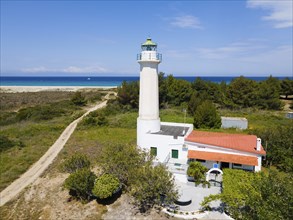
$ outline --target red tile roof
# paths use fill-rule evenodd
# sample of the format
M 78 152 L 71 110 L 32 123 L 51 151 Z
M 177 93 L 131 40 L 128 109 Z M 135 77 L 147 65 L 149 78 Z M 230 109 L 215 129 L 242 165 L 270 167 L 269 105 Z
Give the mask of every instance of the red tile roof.
M 185 140 L 186 141 L 204 144 L 216 146 L 231 149 L 238 150 L 240 151 L 254 153 L 263 155 L 267 154 L 266 153 L 261 145 L 261 151 L 256 151 L 257 136 L 253 135 L 237 134 L 230 134 L 226 133 L 214 132 L 199 131 L 193 130 L 188 136 Z
M 188 158 L 193 159 L 197 159 L 214 161 L 225 162 L 242 164 L 246 165 L 257 166 L 258 164 L 257 157 L 249 156 L 245 156 L 232 154 L 228 154 L 211 152 L 199 151 L 193 150 L 189 150 L 188 153 Z

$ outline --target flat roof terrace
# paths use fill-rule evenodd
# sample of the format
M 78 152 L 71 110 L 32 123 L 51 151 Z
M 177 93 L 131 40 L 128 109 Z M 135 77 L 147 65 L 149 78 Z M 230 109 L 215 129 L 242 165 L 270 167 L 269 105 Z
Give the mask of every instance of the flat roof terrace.
M 181 126 L 167 125 L 161 125 L 161 130 L 159 132 L 151 133 L 152 134 L 164 135 L 176 137 L 181 136 L 179 137 L 184 137 L 184 136 L 188 130 L 190 128 L 188 127 Z

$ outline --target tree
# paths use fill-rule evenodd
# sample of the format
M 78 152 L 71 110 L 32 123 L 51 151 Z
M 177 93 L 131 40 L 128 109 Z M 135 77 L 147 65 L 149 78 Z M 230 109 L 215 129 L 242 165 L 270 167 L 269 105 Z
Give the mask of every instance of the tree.
M 111 197 L 119 187 L 120 185 L 119 179 L 116 177 L 110 174 L 104 174 L 102 175 L 96 179 L 94 187 L 92 191 L 94 195 L 101 199 L 105 199 Z
M 169 104 L 175 105 L 176 106 L 180 106 L 183 102 L 188 102 L 192 93 L 192 90 L 191 85 L 188 81 L 180 79 L 176 79 L 173 75 L 168 75 L 164 80 L 160 79 L 161 87 L 159 90 L 160 100 L 162 100 Z
M 126 145 L 119 144 L 115 145 L 107 145 L 103 147 L 99 156 L 97 159 L 98 164 L 102 169 L 104 173 L 108 173 L 113 175 L 117 177 L 124 187 L 127 187 L 130 179 L 134 177 L 137 170 L 144 162 L 144 157 L 139 150 L 135 146 L 131 145 Z
M 220 128 L 221 124 L 221 119 L 213 103 L 212 102 L 207 100 L 208 101 L 204 101 L 197 109 L 194 115 L 194 127 L 197 128 Z
M 66 172 L 71 173 L 73 173 L 80 169 L 86 168 L 90 168 L 90 162 L 87 156 L 86 155 L 77 153 L 77 154 L 72 155 L 72 156 L 64 161 L 61 165 L 61 169 Z
M 285 95 L 286 96 L 286 100 L 287 99 L 289 95 L 293 95 L 293 80 L 288 79 L 290 78 L 285 78 L 285 79 L 281 81 L 281 88 L 280 93 L 281 95 Z
M 137 109 L 139 104 L 139 82 L 137 81 L 129 82 L 123 81 L 120 87 L 117 88 L 117 93 L 118 101 L 123 107 L 131 109 L 129 108 Z
M 166 80 L 164 76 L 164 73 L 162 72 L 161 71 L 158 75 L 159 91 L 159 103 L 161 108 L 165 107 L 165 106 L 167 103 L 167 85 Z
M 84 169 L 79 169 L 75 172 L 70 174 L 68 178 L 65 180 L 64 185 L 65 188 L 68 189 L 70 194 L 75 197 L 82 200 L 89 200 L 94 184 L 96 177 L 96 175 L 87 168 L 82 168 Z
M 109 145 L 102 148 L 101 154 L 98 158 L 98 164 L 104 173 L 108 173 L 116 176 L 126 189 L 129 190 L 135 199 L 136 203 L 141 209 L 143 211 L 147 211 L 148 209 L 161 202 L 160 197 L 165 197 L 171 200 L 177 196 L 174 183 L 174 180 L 172 176 L 163 165 L 153 166 L 153 156 L 148 152 L 142 151 L 131 145 Z
M 207 100 L 211 100 L 209 99 L 209 95 L 205 91 L 201 92 L 197 92 L 195 91 L 192 95 L 189 102 L 188 103 L 188 113 L 193 116 L 196 112 L 197 108 L 203 103 L 203 101 Z
M 233 79 L 230 84 L 227 91 L 227 98 L 231 100 L 232 100 L 232 102 L 238 106 L 243 107 L 251 107 L 255 105 L 255 102 L 257 95 L 258 84 L 254 81 L 246 78 L 242 76 L 239 77 L 234 79 Z
M 262 143 L 266 150 L 266 159 L 264 165 L 267 166 L 272 166 L 270 165 L 276 166 L 279 170 L 293 173 L 293 139 L 292 135 L 293 131 L 293 125 L 283 126 L 268 127 L 260 129 L 256 129 L 250 132 L 256 135 L 262 139 Z
M 173 201 L 178 198 L 178 193 L 175 189 L 174 179 L 171 173 L 167 170 L 165 166 L 161 164 L 154 167 L 150 161 L 141 166 L 138 170 L 131 186 L 131 194 L 135 199 L 136 203 L 140 208 L 140 210 L 144 212 L 155 205 L 161 205 L 163 197 L 165 201 Z
M 199 162 L 190 162 L 187 172 L 187 175 L 193 177 L 195 181 L 196 185 L 197 184 L 203 183 L 204 186 L 206 182 L 205 178 L 205 175 L 208 170 L 208 169 Z
M 280 84 L 279 80 L 270 76 L 267 80 L 260 82 L 258 89 L 258 93 L 256 101 L 256 105 L 263 109 L 272 109 L 277 110 L 281 109 L 282 105 L 281 101 L 279 100 L 280 88 Z
M 82 94 L 82 93 L 78 91 L 76 92 L 75 93 L 71 100 L 73 104 L 77 105 L 78 106 L 82 106 L 86 105 L 87 102 L 85 98 Z
M 268 170 L 268 172 L 251 173 L 241 170 L 225 169 L 223 176 L 223 192 L 220 194 L 207 197 L 201 205 L 206 207 L 209 202 L 219 199 L 226 204 L 226 210 L 234 219 L 262 219 L 266 220 L 283 219 L 293 219 L 293 208 L 292 204 L 293 198 L 293 184 L 292 175 L 279 172 L 275 170 Z

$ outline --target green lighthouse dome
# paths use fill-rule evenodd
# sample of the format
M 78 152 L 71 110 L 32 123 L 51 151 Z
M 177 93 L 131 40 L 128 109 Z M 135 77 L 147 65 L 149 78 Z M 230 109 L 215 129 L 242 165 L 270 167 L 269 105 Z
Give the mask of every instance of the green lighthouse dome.
M 156 51 L 157 45 L 157 44 L 152 41 L 151 38 L 147 38 L 146 42 L 141 45 L 142 50 L 145 51 Z

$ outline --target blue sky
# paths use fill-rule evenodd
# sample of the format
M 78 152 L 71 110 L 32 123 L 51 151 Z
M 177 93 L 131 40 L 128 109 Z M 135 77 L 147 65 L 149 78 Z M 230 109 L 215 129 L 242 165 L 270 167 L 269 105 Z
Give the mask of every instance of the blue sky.
M 293 69 L 292 34 L 292 0 L 276 0 L 272 1 L 258 0 L 236 1 L 183 1 L 179 2 L 171 1 L 1 1 L 1 75 L 36 76 L 61 75 L 79 76 L 100 75 L 104 76 L 111 75 L 139 75 L 139 66 L 136 60 L 136 54 L 140 52 L 140 46 L 149 35 L 158 45 L 158 52 L 163 53 L 163 61 L 159 67 L 160 71 L 177 76 L 237 76 L 241 75 L 250 76 L 292 76 Z

